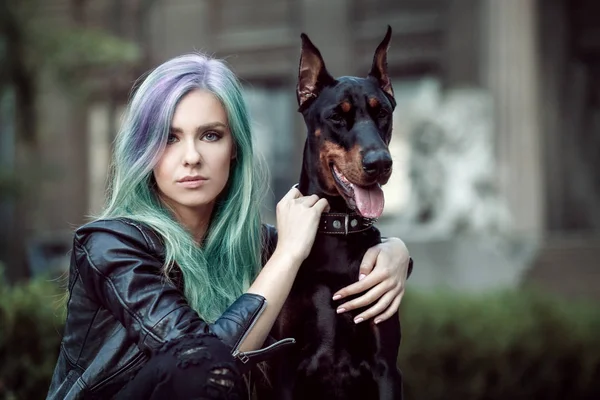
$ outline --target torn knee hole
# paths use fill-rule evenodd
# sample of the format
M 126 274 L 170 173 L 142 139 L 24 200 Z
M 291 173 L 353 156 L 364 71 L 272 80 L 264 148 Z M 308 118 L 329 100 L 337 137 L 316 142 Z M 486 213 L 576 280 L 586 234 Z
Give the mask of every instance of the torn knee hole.
M 224 387 L 230 388 L 234 386 L 234 382 L 232 380 L 226 379 L 219 379 L 209 378 L 209 382 Z
M 204 345 L 195 347 L 178 350 L 175 355 L 177 361 L 176 365 L 180 368 L 184 369 L 191 365 L 200 365 L 200 363 L 206 360 L 211 360 L 211 354 Z
M 221 367 L 215 368 L 210 371 L 210 373 L 214 377 L 209 377 L 208 381 L 214 384 L 225 387 L 229 388 L 234 386 L 233 375 L 232 371 L 228 368 Z
M 216 368 L 212 370 L 211 369 L 211 374 L 212 373 L 216 375 L 225 375 L 232 372 L 229 369 L 225 368 Z
M 178 352 L 177 356 L 180 357 L 184 357 L 196 354 L 198 352 L 206 349 L 206 347 L 202 346 L 198 346 L 200 347 L 196 347 L 188 349 Z

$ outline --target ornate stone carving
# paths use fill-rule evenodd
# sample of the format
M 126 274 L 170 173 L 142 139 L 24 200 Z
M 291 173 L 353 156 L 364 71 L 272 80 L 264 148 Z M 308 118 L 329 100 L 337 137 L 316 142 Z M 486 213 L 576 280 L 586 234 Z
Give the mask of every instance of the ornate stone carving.
M 485 233 L 506 233 L 510 227 L 509 212 L 498 190 L 496 164 L 494 154 L 493 119 L 490 96 L 484 91 L 476 89 L 456 89 L 448 91 L 431 107 L 416 107 L 417 113 L 414 118 L 413 129 L 409 135 L 410 159 L 410 176 L 412 184 L 412 195 L 403 217 L 408 224 L 435 237 L 462 234 Z

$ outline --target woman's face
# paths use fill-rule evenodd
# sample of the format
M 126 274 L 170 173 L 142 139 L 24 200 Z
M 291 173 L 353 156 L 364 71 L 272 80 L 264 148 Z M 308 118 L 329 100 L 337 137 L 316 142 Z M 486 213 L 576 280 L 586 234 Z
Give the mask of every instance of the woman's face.
M 234 142 L 228 126 L 227 115 L 220 101 L 210 92 L 198 89 L 184 96 L 177 105 L 170 128 L 169 138 L 165 150 L 153 171 L 161 199 L 178 214 L 188 215 L 190 211 L 196 211 L 205 216 L 211 213 L 217 196 L 222 192 L 228 181 L 231 161 L 234 157 Z

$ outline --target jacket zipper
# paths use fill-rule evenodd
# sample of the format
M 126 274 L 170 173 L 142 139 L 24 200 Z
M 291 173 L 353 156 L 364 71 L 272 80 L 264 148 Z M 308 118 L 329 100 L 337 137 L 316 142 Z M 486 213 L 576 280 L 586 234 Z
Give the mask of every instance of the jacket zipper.
M 262 303 L 260 308 L 257 312 L 253 320 L 240 339 L 232 352 L 232 357 L 237 358 L 240 354 L 244 354 L 239 351 L 239 348 L 250 332 L 255 325 L 259 318 L 267 307 L 267 303 L 266 298 Z M 248 360 L 244 361 L 241 357 L 240 359 L 244 364 Z
M 244 364 L 245 364 L 249 361 L 251 357 L 268 352 L 274 349 L 283 345 L 292 344 L 296 342 L 294 338 L 287 338 L 278 341 L 264 348 L 245 352 L 240 352 L 238 351 L 232 355 L 237 358 Z

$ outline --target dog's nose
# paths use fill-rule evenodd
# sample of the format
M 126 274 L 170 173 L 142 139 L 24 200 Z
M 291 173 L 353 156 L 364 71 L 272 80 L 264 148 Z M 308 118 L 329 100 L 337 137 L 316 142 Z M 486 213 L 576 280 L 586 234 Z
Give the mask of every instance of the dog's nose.
M 391 157 L 390 153 L 386 150 L 372 150 L 365 154 L 362 161 L 363 165 L 363 171 L 370 176 L 375 176 L 390 172 L 393 163 Z

